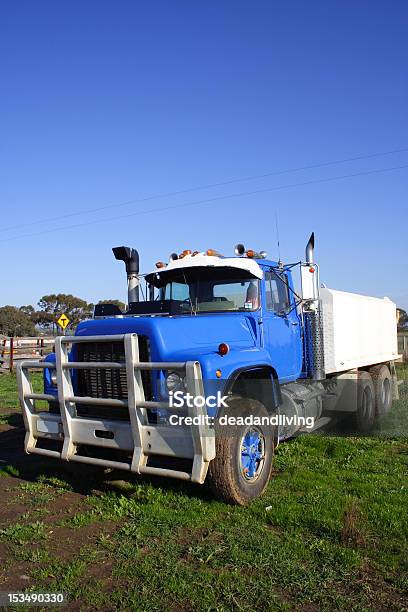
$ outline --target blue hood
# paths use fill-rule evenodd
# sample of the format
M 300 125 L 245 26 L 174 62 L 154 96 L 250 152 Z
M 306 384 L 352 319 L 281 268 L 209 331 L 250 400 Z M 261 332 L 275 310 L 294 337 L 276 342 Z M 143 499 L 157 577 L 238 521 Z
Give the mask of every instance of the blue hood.
M 218 356 L 218 347 L 221 342 L 228 343 L 232 351 L 253 350 L 259 345 L 257 321 L 254 315 L 241 313 L 198 315 L 197 316 L 151 317 L 146 316 L 89 320 L 79 324 L 77 328 L 76 335 L 84 336 L 89 335 L 109 335 L 127 333 L 136 333 L 147 336 L 150 340 L 152 361 L 176 361 L 197 360 L 202 361 L 203 356 Z

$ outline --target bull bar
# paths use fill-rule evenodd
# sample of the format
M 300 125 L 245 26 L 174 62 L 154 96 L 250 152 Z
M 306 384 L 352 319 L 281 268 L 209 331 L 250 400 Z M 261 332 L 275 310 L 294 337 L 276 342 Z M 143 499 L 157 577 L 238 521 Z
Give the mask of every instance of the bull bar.
M 146 401 L 141 374 L 141 370 L 175 370 L 184 372 L 186 391 L 194 397 L 205 397 L 200 364 L 196 361 L 176 362 L 140 362 L 138 334 L 128 334 L 101 336 L 62 336 L 56 338 L 55 348 L 56 362 L 32 360 L 21 362 L 17 368 L 17 379 L 19 395 L 26 430 L 24 451 L 68 461 L 82 462 L 98 466 L 123 469 L 139 474 L 147 474 L 171 477 L 203 483 L 207 473 L 209 463 L 215 456 L 215 441 L 213 428 L 207 424 L 205 418 L 195 419 L 199 424 L 188 426 L 172 426 L 148 422 L 148 411 L 159 408 L 170 409 L 168 402 Z M 72 379 L 73 370 L 94 369 L 122 369 L 126 370 L 127 399 L 85 397 L 75 395 Z M 102 362 L 69 361 L 69 346 L 83 342 L 124 342 L 125 362 L 106 361 Z M 35 400 L 57 401 L 54 395 L 33 392 L 30 374 L 31 369 L 55 369 L 56 373 L 60 414 L 36 411 Z M 129 412 L 129 421 L 77 416 L 76 403 L 127 408 Z M 129 452 L 129 461 L 118 461 L 79 454 L 82 445 Z M 148 465 L 149 458 L 154 456 L 179 458 L 192 460 L 192 467 L 190 472 Z M 39 447 L 36 443 L 43 438 L 60 441 L 62 445 L 62 451 Z M 205 416 L 205 407 L 200 407 L 187 407 L 188 416 Z

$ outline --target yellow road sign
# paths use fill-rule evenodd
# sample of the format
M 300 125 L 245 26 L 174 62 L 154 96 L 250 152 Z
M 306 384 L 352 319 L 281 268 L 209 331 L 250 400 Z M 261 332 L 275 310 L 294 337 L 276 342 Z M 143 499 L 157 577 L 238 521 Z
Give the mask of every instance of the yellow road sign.
M 64 314 L 61 314 L 57 320 L 57 324 L 64 330 L 68 325 L 70 321 L 68 317 Z

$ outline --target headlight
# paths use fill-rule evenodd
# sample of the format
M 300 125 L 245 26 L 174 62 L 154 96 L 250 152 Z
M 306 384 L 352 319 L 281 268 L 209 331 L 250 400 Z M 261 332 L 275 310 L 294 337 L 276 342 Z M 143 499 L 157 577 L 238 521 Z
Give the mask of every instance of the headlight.
M 179 390 L 184 389 L 184 378 L 175 372 L 171 372 L 167 375 L 166 382 L 167 390 L 174 393 L 175 392 Z
M 56 386 L 57 386 L 57 376 L 56 369 L 53 369 L 51 372 L 51 377 L 50 375 L 51 383 Z

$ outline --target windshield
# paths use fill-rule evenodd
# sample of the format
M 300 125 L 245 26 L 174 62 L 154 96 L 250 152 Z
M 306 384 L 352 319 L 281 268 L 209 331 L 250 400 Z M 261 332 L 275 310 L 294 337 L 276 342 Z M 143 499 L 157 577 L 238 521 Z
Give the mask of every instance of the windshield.
M 206 267 L 185 269 L 153 275 L 148 279 L 158 290 L 157 301 L 170 301 L 177 304 L 177 310 L 180 314 L 189 313 L 236 311 L 253 311 L 259 308 L 259 280 L 241 269 Z

